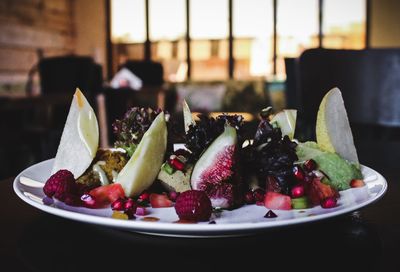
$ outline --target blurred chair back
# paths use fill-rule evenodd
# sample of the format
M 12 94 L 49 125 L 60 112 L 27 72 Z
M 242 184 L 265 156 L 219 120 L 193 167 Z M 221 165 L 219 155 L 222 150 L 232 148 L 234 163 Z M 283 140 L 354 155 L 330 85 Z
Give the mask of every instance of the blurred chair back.
M 75 91 L 76 87 L 79 87 L 90 100 L 99 92 L 100 92 L 103 84 L 102 69 L 100 65 L 96 64 L 91 57 L 81 56 L 74 56 L 70 55 L 68 56 L 64 56 L 45 58 L 39 62 L 39 74 L 41 85 L 41 94 L 68 94 L 72 96 Z
M 129 60 L 120 68 L 124 67 L 130 70 L 134 74 L 142 80 L 144 87 L 153 86 L 153 87 L 160 86 L 164 83 L 164 72 L 162 64 L 158 62 L 150 61 L 143 61 Z
M 400 127 L 400 49 L 343 50 L 321 49 L 311 49 L 303 52 L 299 59 L 298 66 L 300 102 L 300 116 L 311 126 L 315 126 L 316 116 L 320 102 L 327 91 L 334 87 L 338 87 L 342 92 L 350 122 L 356 127 L 360 126 L 364 127 L 373 126 Z

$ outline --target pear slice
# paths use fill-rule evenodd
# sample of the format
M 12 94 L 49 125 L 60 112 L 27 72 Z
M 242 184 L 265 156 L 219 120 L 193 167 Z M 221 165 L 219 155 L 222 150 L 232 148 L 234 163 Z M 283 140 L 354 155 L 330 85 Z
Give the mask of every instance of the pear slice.
M 286 135 L 292 140 L 294 137 L 297 115 L 297 110 L 290 109 L 286 109 L 281 111 L 274 115 L 270 121 L 271 124 L 275 122 L 276 122 L 281 129 L 282 133 L 282 135 Z
M 192 116 L 191 110 L 190 109 L 186 101 L 187 100 L 183 100 L 182 105 L 183 112 L 184 122 L 185 133 L 187 133 L 190 125 L 195 125 L 195 122 Z
M 77 88 L 73 98 L 57 151 L 52 171 L 54 173 L 61 169 L 67 169 L 77 178 L 82 175 L 92 162 L 96 154 L 99 144 L 99 130 L 96 115 L 94 111 L 81 91 Z
M 346 160 L 358 164 L 359 162 L 347 114 L 341 92 L 338 88 L 333 88 L 323 98 L 319 107 L 316 126 L 316 135 L 318 146 L 323 150 L 336 153 Z
M 144 190 L 151 186 L 158 174 L 163 163 L 167 145 L 167 127 L 164 112 L 161 112 L 155 119 L 140 141 L 135 151 L 127 163 L 117 176 L 116 182 L 121 184 L 127 197 L 131 197 L 139 195 Z

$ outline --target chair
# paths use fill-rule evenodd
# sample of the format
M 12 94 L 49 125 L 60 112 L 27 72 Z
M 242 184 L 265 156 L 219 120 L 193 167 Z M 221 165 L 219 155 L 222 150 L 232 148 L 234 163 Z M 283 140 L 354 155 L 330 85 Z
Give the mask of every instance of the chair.
M 42 94 L 68 94 L 72 95 L 75 91 L 76 87 L 78 87 L 84 92 L 85 96 L 91 99 L 98 93 L 100 92 L 103 84 L 102 67 L 93 61 L 92 57 L 68 55 L 66 56 L 62 56 L 45 58 L 40 61 L 38 67 Z
M 127 60 L 120 68 L 124 67 L 130 70 L 134 74 L 142 80 L 143 86 L 150 87 L 148 86 L 155 87 L 161 87 L 164 82 L 164 72 L 162 64 L 158 62 L 152 61 L 145 61 L 131 60 Z
M 317 111 L 321 100 L 327 91 L 336 86 L 342 91 L 343 96 L 351 125 L 357 137 L 389 137 L 383 131 L 387 130 L 396 131 L 400 126 L 400 49 L 341 50 L 325 49 L 310 49 L 303 52 L 297 62 L 297 67 L 292 74 L 288 73 L 289 80 L 298 80 L 298 89 L 291 92 L 299 93 L 299 117 L 303 120 L 305 125 L 302 129 L 305 134 L 309 133 L 315 125 Z
M 79 87 L 85 95 L 92 107 L 97 111 L 96 102 L 96 95 L 101 92 L 103 84 L 102 67 L 94 61 L 91 57 L 85 56 L 66 55 L 66 56 L 49 57 L 41 59 L 38 64 L 38 68 L 41 90 L 40 96 L 48 103 L 40 107 L 36 107 L 32 116 L 32 122 L 26 125 L 25 129 L 30 136 L 33 145 L 40 148 L 36 156 L 41 160 L 54 156 L 56 152 L 57 148 L 68 113 L 72 97 L 77 87 Z

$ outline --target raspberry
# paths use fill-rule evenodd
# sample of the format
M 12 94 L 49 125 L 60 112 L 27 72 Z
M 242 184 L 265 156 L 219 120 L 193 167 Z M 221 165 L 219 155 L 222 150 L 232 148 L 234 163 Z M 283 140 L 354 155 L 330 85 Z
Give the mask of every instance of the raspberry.
M 175 209 L 180 219 L 184 220 L 197 221 L 208 221 L 211 215 L 212 211 L 211 201 L 210 200 L 205 192 L 197 190 L 190 190 L 182 193 L 177 197 L 175 205 Z
M 75 198 L 77 194 L 78 189 L 74 179 L 73 175 L 70 171 L 66 170 L 59 170 L 54 174 L 47 180 L 45 185 L 43 188 L 44 193 L 49 197 L 54 197 L 58 200 L 63 201 L 67 200 L 67 204 L 75 202 Z

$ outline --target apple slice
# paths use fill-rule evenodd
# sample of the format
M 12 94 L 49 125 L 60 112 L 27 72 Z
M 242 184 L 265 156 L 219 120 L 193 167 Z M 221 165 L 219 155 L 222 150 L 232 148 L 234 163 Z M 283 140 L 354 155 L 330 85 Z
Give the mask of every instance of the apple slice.
M 186 101 L 187 100 L 183 100 L 182 105 L 183 110 L 184 124 L 185 132 L 187 133 L 190 125 L 194 125 L 195 123 L 194 119 L 193 119 L 191 111 Z
M 167 129 L 164 112 L 161 112 L 155 119 L 140 141 L 135 151 L 127 163 L 117 176 L 116 182 L 121 184 L 125 192 L 126 196 L 131 197 L 136 196 L 152 185 L 158 174 L 163 163 L 167 145 Z
M 359 163 L 351 129 L 341 92 L 338 88 L 333 88 L 323 98 L 319 107 L 316 126 L 316 135 L 318 146 L 323 150 L 330 152 L 336 153 L 350 162 Z
M 281 111 L 274 115 L 270 121 L 271 124 L 275 122 L 281 128 L 282 134 L 282 135 L 286 135 L 292 140 L 294 137 L 297 115 L 297 110 L 290 109 L 286 109 Z
M 96 154 L 99 143 L 99 130 L 96 115 L 94 111 L 81 91 L 77 88 L 73 98 L 67 118 L 60 141 L 52 170 L 52 175 L 61 169 L 67 169 L 74 175 L 74 179 L 80 177 L 90 165 Z

